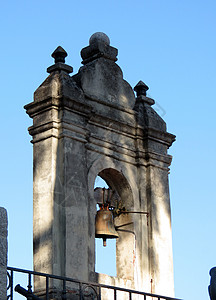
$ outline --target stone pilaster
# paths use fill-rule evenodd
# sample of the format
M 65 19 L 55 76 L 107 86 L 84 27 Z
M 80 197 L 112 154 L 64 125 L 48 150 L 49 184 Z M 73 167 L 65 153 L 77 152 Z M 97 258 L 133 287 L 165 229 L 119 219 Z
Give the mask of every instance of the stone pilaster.
M 169 190 L 169 184 L 168 180 L 169 168 L 172 158 L 167 152 L 168 149 L 175 140 L 175 136 L 166 131 L 166 124 L 162 118 L 156 113 L 152 107 L 156 101 L 146 96 L 148 86 L 140 80 L 134 89 L 137 93 L 135 108 L 137 112 L 137 160 L 140 167 L 139 177 L 140 179 L 140 191 L 142 199 L 146 199 L 146 207 L 149 214 L 148 239 L 149 279 L 151 283 L 151 288 L 152 292 L 169 296 L 174 296 L 173 260 L 172 253 L 172 241 L 171 218 Z
M 7 246 L 8 226 L 7 213 L 5 209 L 2 207 L 0 207 L 0 299 L 5 300 L 7 299 L 7 258 L 8 244 Z
M 89 254 L 93 252 L 88 250 L 88 199 L 86 177 L 85 143 L 88 133 L 86 129 L 86 118 L 91 110 L 84 99 L 82 90 L 78 88 L 69 75 L 73 68 L 65 64 L 64 59 L 67 54 L 62 47 L 58 47 L 52 55 L 55 59 L 55 64 L 47 69 L 50 74 L 34 94 L 34 101 L 25 107 L 29 116 L 33 118 L 33 126 L 29 127 L 29 132 L 32 136 L 33 150 L 33 207 L 34 211 L 33 218 L 34 260 L 34 270 L 47 273 L 85 280 L 89 280 Z M 34 286 L 37 295 L 44 294 L 45 282 L 39 277 L 35 277 Z M 51 290 L 58 289 L 57 281 L 49 285 Z

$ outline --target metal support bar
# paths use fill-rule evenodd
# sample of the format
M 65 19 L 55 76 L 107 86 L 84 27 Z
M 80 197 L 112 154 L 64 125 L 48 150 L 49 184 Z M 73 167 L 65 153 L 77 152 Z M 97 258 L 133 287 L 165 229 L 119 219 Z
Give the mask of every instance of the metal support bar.
M 124 214 L 132 213 L 139 214 L 143 214 L 147 216 L 147 227 L 148 225 L 149 212 L 137 211 L 132 211 L 122 210 L 118 210 L 117 213 L 117 215 Z
M 22 287 L 21 288 L 20 284 L 19 284 L 15 286 L 15 291 L 17 292 L 23 296 L 27 298 L 27 300 L 42 300 L 42 299 L 36 296 L 31 292 L 30 292 Z

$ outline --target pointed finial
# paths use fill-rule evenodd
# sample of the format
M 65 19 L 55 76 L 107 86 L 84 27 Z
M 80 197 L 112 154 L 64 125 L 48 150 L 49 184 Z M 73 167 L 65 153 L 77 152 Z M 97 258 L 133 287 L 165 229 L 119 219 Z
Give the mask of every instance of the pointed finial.
M 67 52 L 60 46 L 59 45 L 51 55 L 54 59 L 55 60 L 55 64 L 47 68 L 47 72 L 50 73 L 54 72 L 55 71 L 63 71 L 69 74 L 73 72 L 73 68 L 65 63 L 65 57 L 67 57 Z
M 62 62 L 60 63 L 65 63 L 65 56 L 66 58 L 68 54 L 67 53 L 61 46 L 58 46 L 52 54 L 51 56 L 55 59 L 55 63 Z
M 142 95 L 145 96 L 146 96 L 146 93 L 149 88 L 144 82 L 140 80 L 136 86 L 135 85 L 134 90 L 137 94 L 137 97 Z
M 150 98 L 146 96 L 146 93 L 149 88 L 143 81 L 139 81 L 137 85 L 134 87 L 134 91 L 135 91 L 137 95 L 136 100 L 138 102 L 140 101 L 149 104 L 147 105 L 151 105 L 155 104 L 155 103 L 154 99 Z

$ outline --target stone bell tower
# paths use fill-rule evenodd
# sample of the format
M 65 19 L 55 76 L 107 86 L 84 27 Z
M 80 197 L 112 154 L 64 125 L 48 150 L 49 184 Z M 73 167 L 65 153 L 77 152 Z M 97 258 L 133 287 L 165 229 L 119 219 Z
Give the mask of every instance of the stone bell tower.
M 34 93 L 34 101 L 24 107 L 34 123 L 29 129 L 33 145 L 33 190 L 34 212 L 33 228 L 34 242 L 34 270 L 42 272 L 65 276 L 87 281 L 93 281 L 171 296 L 174 296 L 171 221 L 168 176 L 171 157 L 167 152 L 176 137 L 166 131 L 166 124 L 153 108 L 154 100 L 146 96 L 147 86 L 141 81 L 135 86 L 136 98 L 130 85 L 124 79 L 120 67 L 116 64 L 118 50 L 110 45 L 110 39 L 103 33 L 96 33 L 89 39 L 89 45 L 81 50 L 82 65 L 77 75 L 69 76 L 73 69 L 65 63 L 66 51 L 59 46 L 52 55 L 56 62 L 46 70 L 50 74 Z M 126 211 L 146 212 L 146 215 L 127 213 L 121 214 L 115 218 L 115 225 L 121 227 L 116 244 L 116 259 L 117 277 L 95 273 L 95 227 L 96 201 L 94 195 L 94 182 L 98 174 L 106 181 L 111 190 L 117 193 L 122 205 Z M 35 290 L 43 290 L 43 284 L 38 277 L 35 281 Z

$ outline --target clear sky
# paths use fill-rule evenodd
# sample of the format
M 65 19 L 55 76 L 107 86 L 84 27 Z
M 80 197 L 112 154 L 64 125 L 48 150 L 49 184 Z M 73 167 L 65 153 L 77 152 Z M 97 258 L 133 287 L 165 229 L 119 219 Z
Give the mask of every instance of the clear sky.
M 216 181 L 215 171 L 216 165 L 215 115 L 216 111 L 215 93 L 216 73 L 216 4 L 215 0 L 200 1 L 196 0 L 139 0 L 130 1 L 124 0 L 97 1 L 93 0 L 73 1 L 69 0 L 1 1 L 0 19 L 1 37 L 0 57 L 1 107 L 1 145 L 0 149 L 1 165 L 0 177 L 1 187 L 0 206 L 4 206 L 8 211 L 9 219 L 9 266 L 32 269 L 32 147 L 27 129 L 31 124 L 31 120 L 25 113 L 23 106 L 32 101 L 34 92 L 47 76 L 46 68 L 54 63 L 50 55 L 59 44 L 68 52 L 67 64 L 72 65 L 76 74 L 81 64 L 80 50 L 88 44 L 89 37 L 95 32 L 100 31 L 104 32 L 110 37 L 111 45 L 119 49 L 118 63 L 122 69 L 126 80 L 134 87 L 139 80 L 143 80 L 150 88 L 149 95 L 155 99 L 157 104 L 155 108 L 163 117 L 167 123 L 168 131 L 176 135 L 177 139 L 169 151 L 173 158 L 170 174 L 170 188 L 172 212 L 173 244 L 176 297 L 188 300 L 209 300 L 207 289 L 209 282 L 209 269 L 216 264 L 216 240 L 215 236 L 216 220 L 216 195 L 215 191 Z

